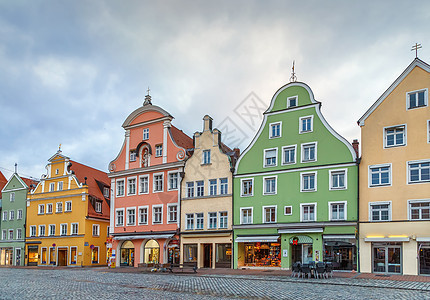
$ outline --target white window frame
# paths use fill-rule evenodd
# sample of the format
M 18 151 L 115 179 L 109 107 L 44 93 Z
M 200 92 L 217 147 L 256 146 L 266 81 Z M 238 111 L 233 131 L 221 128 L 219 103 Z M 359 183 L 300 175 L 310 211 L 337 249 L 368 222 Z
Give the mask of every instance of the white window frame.
M 329 170 L 329 190 L 347 190 L 348 170 L 348 169 L 344 168 L 346 169 L 335 169 Z M 333 177 L 332 179 L 333 173 L 339 173 L 343 172 L 344 174 L 344 187 L 333 187 Z
M 185 183 L 186 189 L 186 197 L 189 198 L 194 198 L 195 196 L 195 182 L 193 181 L 189 181 Z M 189 192 L 192 191 L 192 193 Z M 191 185 L 192 182 L 192 187 Z
M 428 106 L 428 88 L 423 88 L 425 89 L 422 89 L 406 92 L 406 111 L 411 110 L 419 108 L 426 107 Z M 418 93 L 422 91 L 424 91 L 424 106 L 419 106 L 411 108 L 410 105 L 410 99 L 409 99 L 410 94 Z M 417 100 L 418 102 L 418 99 Z
M 72 201 L 66 201 L 65 204 L 65 212 L 71 212 L 72 210 Z M 68 206 L 70 205 L 70 210 Z
M 36 237 L 37 233 L 37 226 L 35 225 L 31 225 L 30 228 L 30 237 Z
M 168 191 L 177 190 L 178 190 L 179 186 L 179 172 L 177 171 L 168 171 Z M 171 177 L 175 174 L 176 174 L 176 187 L 172 187 L 171 181 Z
M 21 240 L 22 238 L 22 230 L 21 228 L 17 228 L 16 231 L 16 238 L 17 240 Z
M 122 179 L 117 179 L 116 182 L 116 195 L 117 199 L 119 197 L 124 197 L 126 193 L 125 188 L 126 190 L 125 182 L 125 178 L 120 178 Z M 119 194 L 119 183 L 122 182 L 123 186 L 122 194 Z
M 388 126 L 383 128 L 383 134 L 384 142 L 383 140 L 384 149 L 391 148 L 406 146 L 407 146 L 407 124 L 400 124 L 398 125 Z M 399 128 L 403 128 L 403 144 L 399 144 L 389 145 L 386 143 L 388 142 L 387 137 L 387 131 L 391 129 L 397 129 Z
M 279 122 L 274 122 L 269 124 L 269 139 L 281 138 L 282 136 L 282 121 L 277 121 Z M 273 134 L 272 127 L 276 125 L 279 125 L 279 136 L 274 136 Z
M 309 116 L 304 116 L 299 118 L 299 134 L 301 134 L 313 132 L 313 120 L 314 116 L 312 115 L 307 115 Z M 304 131 L 303 132 L 302 125 L 303 120 L 307 120 L 305 119 L 310 119 L 310 130 Z
M 49 187 L 49 192 L 51 192 L 55 191 L 55 182 L 50 182 Z
M 171 203 L 167 204 L 167 220 L 168 218 L 167 223 L 173 224 L 171 223 L 177 223 L 178 221 L 178 212 L 179 214 L 178 204 L 176 203 Z M 176 220 L 171 220 L 170 215 L 170 208 L 172 207 L 176 207 Z
M 163 155 L 163 144 L 159 144 L 155 145 L 155 157 L 162 157 Z
M 62 191 L 63 189 L 63 181 L 59 181 L 57 184 L 57 189 L 58 191 Z
M 100 225 L 98 224 L 93 224 L 92 227 L 92 236 L 95 237 L 99 237 L 100 235 Z
M 154 224 L 156 225 L 163 224 L 163 216 L 164 218 L 163 214 L 164 212 L 163 205 L 161 204 L 159 205 L 152 205 L 152 212 L 151 219 L 153 226 Z M 155 216 L 154 218 L 155 214 L 154 215 L 155 208 L 161 208 L 161 222 L 154 222 Z
M 277 175 L 272 175 L 274 176 L 267 176 L 263 177 L 263 195 L 276 195 L 277 193 Z M 275 179 L 275 187 L 273 192 L 268 192 L 266 188 L 267 188 L 266 184 L 266 180 L 268 180 L 269 179 Z
M 221 229 L 227 229 L 228 227 L 228 211 L 221 211 L 219 212 L 218 213 L 218 228 Z M 226 221 L 226 226 L 224 226 L 222 221 L 220 220 L 225 219 Z M 226 213 L 226 216 L 221 216 L 222 213 Z
M 411 181 L 411 174 L 410 165 L 413 164 L 430 163 L 430 159 L 426 159 L 424 160 L 408 161 L 406 162 L 407 166 L 407 184 L 410 185 L 417 184 L 421 184 L 430 183 L 430 180 L 424 180 L 420 179 L 419 181 Z M 420 169 L 422 169 L 421 167 Z M 421 175 L 420 177 L 422 177 Z
M 7 240 L 8 235 L 7 237 L 7 231 L 8 230 L 4 229 L 2 231 L 2 240 Z
M 254 178 L 244 178 L 240 180 L 241 184 L 241 197 L 250 197 L 254 195 Z M 251 181 L 251 193 L 249 194 L 244 194 L 243 187 L 243 183 L 246 181 Z
M 317 156 L 318 150 L 318 142 L 314 141 L 316 142 L 312 142 L 306 143 L 301 144 L 301 163 L 304 163 L 317 162 L 317 160 L 318 154 Z M 315 150 L 313 151 L 315 152 L 314 155 L 315 156 L 314 160 L 304 160 L 304 150 L 306 146 L 311 146 L 309 145 L 314 145 Z
M 135 162 L 137 158 L 137 154 L 135 150 L 131 150 L 129 155 L 130 159 L 130 162 Z
M 9 220 L 15 220 L 15 211 L 14 210 L 10 210 L 9 213 Z
M 267 224 L 273 224 L 277 222 L 277 205 L 269 205 L 267 206 L 262 206 L 262 223 Z M 273 221 L 267 222 L 265 217 L 266 215 L 266 209 L 270 209 L 273 208 L 275 209 L 275 220 Z
M 219 181 L 219 188 L 220 186 L 219 193 L 221 195 L 227 195 L 228 193 L 228 183 L 229 181 L 227 177 L 223 178 L 220 178 Z M 223 189 L 222 185 L 224 184 L 225 186 L 225 193 L 222 193 Z M 221 180 L 224 180 L 225 178 L 226 182 L 227 183 L 222 183 Z
M 147 205 L 143 206 L 139 206 L 138 209 L 137 221 L 138 225 L 148 225 L 149 215 L 149 206 Z M 141 222 L 141 217 L 140 219 L 141 214 L 140 210 L 142 209 L 146 209 L 146 222 Z
M 160 173 L 154 173 L 153 176 L 153 193 L 159 193 L 164 191 L 164 173 L 162 172 Z M 156 176 L 160 176 L 161 174 L 161 190 L 156 190 Z
M 96 213 L 102 213 L 102 202 L 100 201 L 95 201 L 95 206 L 94 208 Z
M 426 221 L 430 220 L 430 217 L 429 219 L 421 218 L 421 217 L 418 219 L 412 219 L 412 214 L 411 210 L 412 210 L 411 204 L 422 203 L 429 203 L 430 205 L 430 199 L 416 199 L 412 200 L 408 200 L 408 220 L 413 221 L 417 221 L 426 220 Z
M 139 177 L 139 194 L 149 194 L 150 187 L 149 180 L 149 175 L 142 175 L 140 176 Z M 145 192 L 143 191 L 142 190 L 141 180 L 144 178 L 148 179 L 147 180 L 147 190 Z
M 287 216 L 292 215 L 292 206 L 284 206 L 284 216 Z M 286 208 L 290 208 L 291 213 L 290 211 L 290 213 L 286 213 Z
M 115 227 L 124 227 L 126 222 L 125 217 L 126 219 L 125 213 L 125 209 L 123 208 L 117 208 L 115 211 Z M 118 211 L 122 211 L 122 216 L 123 220 L 122 224 L 118 224 Z
M 286 107 L 289 108 L 299 107 L 298 106 L 298 95 L 294 95 L 296 96 L 291 96 L 287 98 L 287 103 Z M 292 100 L 294 99 L 296 100 L 296 104 L 295 105 L 291 105 L 290 102 Z
M 149 138 L 149 128 L 144 128 L 142 131 L 142 140 L 148 140 Z
M 53 212 L 53 203 L 47 203 L 46 206 L 46 214 L 52 214 Z
M 297 160 L 297 144 L 293 145 L 289 145 L 285 146 L 282 147 L 282 165 L 289 165 L 296 164 Z M 285 151 L 290 149 L 294 149 L 294 162 L 286 162 L 285 159 Z
M 368 213 L 369 221 L 372 222 L 388 222 L 392 220 L 392 201 L 377 201 L 375 202 L 369 202 L 368 205 Z M 372 220 L 372 206 L 375 205 L 388 205 L 388 220 Z
M 110 196 L 110 188 L 108 187 L 104 187 L 103 190 L 103 194 L 105 198 L 109 198 Z
M 13 229 L 9 229 L 8 232 L 8 239 L 10 240 L 14 240 L 14 230 Z
M 208 217 L 207 229 L 210 230 L 218 229 L 218 212 L 214 212 L 212 211 L 207 213 Z M 212 227 L 210 226 L 211 220 L 215 220 L 215 227 Z M 211 217 L 210 214 L 215 214 L 215 217 Z
M 136 207 L 127 207 L 126 210 L 126 226 L 135 226 L 136 224 Z M 129 211 L 134 211 L 134 222 L 129 222 L 129 218 L 130 214 Z
M 196 185 L 195 190 L 195 197 L 204 197 L 205 193 L 205 189 L 204 180 L 197 180 L 199 181 L 195 181 Z M 203 183 L 203 185 L 201 186 L 199 186 L 199 183 Z M 199 193 L 199 191 L 202 191 L 202 193 Z
M 17 212 L 17 220 L 19 220 L 23 219 L 23 210 L 22 209 L 18 209 Z
M 194 227 L 195 221 L 195 217 L 193 213 L 188 213 L 190 214 L 185 214 L 185 230 L 194 230 L 195 226 Z
M 68 228 L 68 224 L 66 223 L 61 223 L 60 226 L 60 236 L 67 236 Z M 65 228 L 65 232 L 63 232 L 63 228 Z
M 210 149 L 206 149 L 202 151 L 202 165 L 207 165 L 211 164 L 211 151 Z
M 38 207 L 38 215 L 41 215 L 45 214 L 45 204 L 39 204 Z
M 378 187 L 391 186 L 392 184 L 392 164 L 390 163 L 386 163 L 388 164 L 370 165 L 368 167 L 368 187 Z M 380 168 L 384 168 L 387 167 L 389 168 L 389 183 L 387 184 L 380 184 L 382 183 L 376 184 L 372 184 L 372 174 L 371 170 L 373 169 Z
M 315 192 L 317 191 L 318 183 L 317 177 L 318 173 L 317 171 L 309 171 L 311 172 L 306 172 L 300 173 L 300 192 Z M 305 190 L 304 187 L 304 176 L 307 175 L 314 175 L 315 180 L 314 181 L 314 189 L 309 189 Z
M 204 230 L 204 213 L 202 212 L 198 213 L 195 213 L 195 218 L 194 216 L 195 222 L 195 229 L 198 230 Z M 201 220 L 201 228 L 198 227 L 199 222 L 200 224 L 199 220 Z M 200 214 L 201 214 L 201 218 L 197 216 Z
M 56 213 L 62 213 L 63 211 L 63 202 L 56 202 Z
M 254 214 L 253 213 L 253 208 L 255 207 L 241 207 L 240 210 L 240 224 L 253 224 L 253 218 Z M 244 223 L 243 220 L 243 211 L 246 210 L 251 210 L 251 222 L 249 223 Z
M 39 237 L 43 237 L 46 236 L 46 226 L 44 225 L 39 225 Z M 42 234 L 42 230 L 41 230 L 43 227 L 43 236 Z
M 300 222 L 316 222 L 317 220 L 317 202 L 312 202 L 314 203 L 300 203 Z M 304 220 L 304 214 L 303 207 L 306 206 L 310 206 L 313 205 L 314 207 L 314 220 Z
M 15 200 L 15 192 L 11 192 L 10 195 L 10 202 L 14 202 Z
M 208 182 L 208 186 L 209 196 L 216 196 L 218 191 L 218 180 L 216 179 L 209 179 Z M 215 184 L 212 184 L 213 183 Z
M 8 211 L 6 210 L 3 211 L 2 221 L 7 221 L 8 219 Z
M 78 235 L 79 233 L 79 223 L 75 222 L 76 223 L 71 223 L 70 232 L 71 235 Z M 74 225 L 76 225 L 76 229 L 77 229 L 76 233 L 73 232 Z
M 134 177 L 128 177 L 127 180 L 127 196 L 136 195 L 137 193 L 137 176 L 132 176 Z M 134 192 L 130 192 L 130 189 L 132 185 L 131 183 L 134 179 Z
M 430 120 L 427 120 L 427 143 L 429 143 L 430 145 Z
M 332 221 L 343 221 L 347 220 L 347 201 L 330 201 L 328 202 L 329 216 L 329 220 Z M 343 204 L 344 206 L 344 218 L 342 219 L 333 219 L 332 212 L 332 206 L 335 205 L 340 205 L 338 204 Z
M 263 154 L 263 167 L 265 168 L 276 167 L 278 164 L 278 148 L 276 147 L 277 148 L 272 148 L 264 149 Z M 275 150 L 275 164 L 267 165 L 266 162 L 266 153 L 274 150 Z
M 56 232 L 56 224 L 49 224 L 48 227 L 48 236 L 55 236 Z M 53 234 L 52 231 L 52 227 L 53 229 Z

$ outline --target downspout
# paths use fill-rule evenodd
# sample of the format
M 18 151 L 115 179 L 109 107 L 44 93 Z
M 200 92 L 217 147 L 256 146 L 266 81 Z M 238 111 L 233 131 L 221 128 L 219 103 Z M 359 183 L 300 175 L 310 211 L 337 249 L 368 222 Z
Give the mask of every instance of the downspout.
M 361 268 L 360 267 L 360 230 L 359 232 L 360 226 L 360 209 L 359 211 L 360 205 L 359 206 L 360 198 L 360 188 L 359 184 L 360 180 L 359 178 L 360 174 L 360 170 L 359 166 L 361 161 L 361 158 L 357 158 L 356 163 L 357 161 L 357 219 L 357 240 L 356 238 L 357 244 L 357 272 L 360 272 Z

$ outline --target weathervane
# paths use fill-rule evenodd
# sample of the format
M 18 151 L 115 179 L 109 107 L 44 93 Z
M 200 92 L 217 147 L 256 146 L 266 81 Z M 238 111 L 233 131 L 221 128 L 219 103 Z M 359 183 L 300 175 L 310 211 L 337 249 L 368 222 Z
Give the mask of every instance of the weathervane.
M 296 74 L 295 71 L 295 62 L 293 59 L 292 74 L 290 78 L 290 82 L 296 82 L 297 80 L 297 76 L 294 74 Z
M 58 152 L 61 152 L 61 144 L 60 142 Z
M 416 58 L 418 58 L 417 53 L 418 53 L 418 49 L 421 49 L 422 47 L 422 45 L 417 43 L 415 43 L 414 47 L 413 45 L 411 51 L 414 51 L 415 49 L 416 54 Z

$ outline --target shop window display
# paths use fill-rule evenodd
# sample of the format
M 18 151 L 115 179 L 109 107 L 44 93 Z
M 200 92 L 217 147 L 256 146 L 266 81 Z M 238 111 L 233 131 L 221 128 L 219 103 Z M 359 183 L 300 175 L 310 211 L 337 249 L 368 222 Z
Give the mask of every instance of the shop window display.
M 281 262 L 281 258 L 280 243 L 255 242 L 257 243 L 253 243 L 245 244 L 245 264 L 249 266 L 268 267 L 280 267 Z

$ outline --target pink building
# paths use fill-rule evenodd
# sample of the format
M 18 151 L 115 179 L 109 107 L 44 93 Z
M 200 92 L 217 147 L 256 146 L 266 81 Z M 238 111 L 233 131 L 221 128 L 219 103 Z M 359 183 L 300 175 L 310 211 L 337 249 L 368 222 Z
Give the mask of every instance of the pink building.
M 151 97 L 147 94 L 144 104 L 129 115 L 122 126 L 125 131 L 125 139 L 122 147 L 118 155 L 109 165 L 112 192 L 111 207 L 110 233 L 113 237 L 112 252 L 116 259 L 116 266 L 136 266 L 140 263 L 179 263 L 179 242 L 178 235 L 181 173 L 183 174 L 185 161 L 193 147 L 192 139 L 171 124 L 173 117 L 163 109 L 151 104 Z

